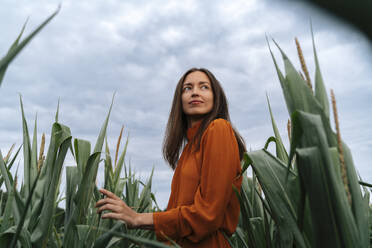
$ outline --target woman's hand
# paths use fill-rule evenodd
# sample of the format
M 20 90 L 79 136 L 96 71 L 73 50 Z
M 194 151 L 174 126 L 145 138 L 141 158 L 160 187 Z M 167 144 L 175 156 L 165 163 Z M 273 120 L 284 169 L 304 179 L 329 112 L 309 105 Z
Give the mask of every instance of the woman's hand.
M 112 211 L 104 214 L 100 217 L 104 219 L 108 218 L 125 221 L 124 222 L 131 228 L 135 228 L 139 226 L 138 220 L 140 216 L 140 214 L 136 212 L 128 206 L 117 196 L 113 193 L 109 191 L 104 189 L 100 189 L 99 191 L 106 196 L 105 198 L 98 201 L 95 206 L 99 210 L 96 212 L 100 213 L 105 210 L 107 210 Z
M 118 197 L 113 193 L 104 189 L 98 190 L 107 197 L 98 201 L 94 207 L 99 208 L 97 212 L 100 213 L 105 210 L 112 211 L 104 214 L 100 218 L 109 218 L 123 221 L 131 228 L 137 228 L 150 229 L 150 230 L 154 228 L 153 223 L 153 213 L 138 213 L 128 206 Z

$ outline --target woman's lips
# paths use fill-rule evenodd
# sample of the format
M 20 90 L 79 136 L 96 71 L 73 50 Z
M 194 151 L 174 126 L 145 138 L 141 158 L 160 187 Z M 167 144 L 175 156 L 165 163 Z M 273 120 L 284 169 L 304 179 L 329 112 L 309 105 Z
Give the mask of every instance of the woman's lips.
M 190 104 L 193 105 L 197 105 L 203 103 L 200 101 L 191 101 Z

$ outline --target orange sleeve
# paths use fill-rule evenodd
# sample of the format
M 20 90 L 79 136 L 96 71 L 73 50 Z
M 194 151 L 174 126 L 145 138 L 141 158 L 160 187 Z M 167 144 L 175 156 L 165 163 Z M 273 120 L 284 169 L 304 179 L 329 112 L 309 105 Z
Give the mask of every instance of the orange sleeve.
M 202 159 L 200 184 L 194 198 L 194 202 L 192 205 L 182 206 L 163 212 L 154 213 L 153 218 L 156 235 L 160 240 L 164 240 L 164 234 L 168 237 L 174 240 L 182 238 L 188 239 L 192 242 L 198 242 L 208 235 L 214 232 L 222 226 L 227 206 L 233 193 L 232 186 L 234 180 L 239 172 L 240 167 L 240 163 L 238 147 L 236 139 L 230 123 L 222 119 L 217 119 L 211 123 L 202 139 L 201 145 L 203 150 Z

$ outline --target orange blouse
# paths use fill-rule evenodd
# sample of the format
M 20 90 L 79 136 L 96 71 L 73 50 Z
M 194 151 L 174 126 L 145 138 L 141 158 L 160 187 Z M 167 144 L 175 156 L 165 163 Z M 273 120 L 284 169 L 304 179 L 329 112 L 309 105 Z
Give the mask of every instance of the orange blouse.
M 196 152 L 190 152 L 188 149 L 189 143 L 185 147 L 182 153 L 173 176 L 170 197 L 166 211 L 153 213 L 154 228 L 158 240 L 165 241 L 167 240 L 164 235 L 175 241 L 182 247 L 206 247 L 210 248 L 219 247 L 230 247 L 228 242 L 224 236 L 223 232 L 229 236 L 234 232 L 238 223 L 240 209 L 239 202 L 232 188 L 233 185 L 240 190 L 242 178 L 238 176 L 241 170 L 238 145 L 232 128 L 229 122 L 223 119 L 216 119 L 207 127 L 202 136 L 200 149 Z M 200 126 L 200 122 L 187 130 L 187 136 L 188 142 L 192 139 Z

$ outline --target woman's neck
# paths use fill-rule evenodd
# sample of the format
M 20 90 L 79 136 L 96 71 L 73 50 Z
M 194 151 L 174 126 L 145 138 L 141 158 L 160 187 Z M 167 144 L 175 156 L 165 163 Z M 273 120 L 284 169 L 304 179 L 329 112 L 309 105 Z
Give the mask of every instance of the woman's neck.
M 197 117 L 189 118 L 188 123 L 188 127 L 191 128 L 193 127 L 203 120 L 203 116 L 199 116 L 201 117 Z

